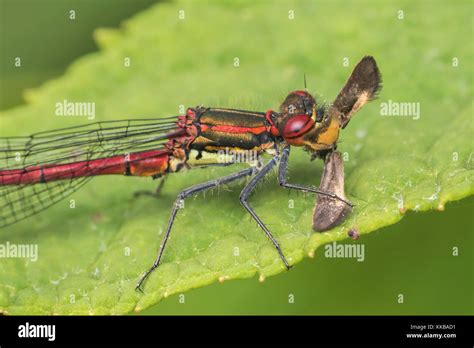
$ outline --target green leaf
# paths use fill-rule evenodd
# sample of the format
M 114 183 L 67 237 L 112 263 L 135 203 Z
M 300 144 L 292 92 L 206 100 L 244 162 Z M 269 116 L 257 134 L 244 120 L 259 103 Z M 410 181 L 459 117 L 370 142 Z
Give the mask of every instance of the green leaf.
M 470 2 L 457 2 L 446 8 L 437 2 L 308 2 L 295 3 L 238 1 L 233 3 L 182 1 L 157 5 L 126 22 L 121 30 L 98 30 L 95 35 L 101 50 L 75 62 L 63 76 L 25 94 L 29 104 L 0 114 L 2 136 L 23 135 L 52 128 L 59 128 L 90 121 L 84 119 L 54 116 L 55 104 L 64 100 L 96 102 L 97 120 L 177 115 L 180 106 L 205 105 L 260 110 L 276 108 L 289 91 L 302 88 L 304 72 L 311 91 L 320 93 L 318 100 L 332 101 L 359 59 L 368 53 L 376 57 L 385 85 L 379 98 L 362 109 L 342 133 L 338 150 L 345 154 L 346 194 L 357 206 L 343 225 L 324 233 L 314 233 L 311 228 L 314 197 L 284 190 L 273 179 L 261 184 L 250 199 L 251 204 L 279 241 L 290 263 L 296 264 L 322 244 L 347 238 L 348 228 L 356 227 L 362 235 L 399 221 L 406 211 L 443 210 L 447 203 L 473 194 L 472 145 L 472 45 L 464 31 L 471 23 Z M 186 200 L 186 207 L 179 214 L 161 266 L 150 276 L 143 295 L 134 290 L 137 279 L 153 262 L 177 192 L 185 187 L 233 172 L 235 167 L 181 172 L 168 178 L 161 198 L 133 197 L 133 191 L 156 188 L 157 183 L 147 179 L 123 177 L 98 177 L 70 198 L 76 201 L 76 209 L 69 209 L 69 199 L 34 217 L 2 230 L 0 238 L 1 243 L 38 244 L 38 260 L 7 258 L 0 261 L 0 311 L 11 314 L 121 314 L 146 308 L 168 296 L 220 280 L 246 278 L 258 275 L 260 279 L 286 271 L 273 247 L 239 203 L 238 194 L 243 182 Z M 307 154 L 296 148 L 290 159 L 290 182 L 318 185 L 323 163 L 310 161 Z M 381 102 L 420 102 L 421 117 L 381 116 Z M 396 18 L 400 7 L 404 10 L 404 20 Z M 123 67 L 125 57 L 130 58 L 131 67 Z M 185 20 L 178 19 L 180 9 L 185 11 Z M 289 10 L 294 11 L 295 19 L 288 19 Z M 239 58 L 240 66 L 234 67 L 234 58 Z M 344 58 L 349 58 L 349 66 L 343 65 Z M 454 57 L 460 63 L 453 67 Z

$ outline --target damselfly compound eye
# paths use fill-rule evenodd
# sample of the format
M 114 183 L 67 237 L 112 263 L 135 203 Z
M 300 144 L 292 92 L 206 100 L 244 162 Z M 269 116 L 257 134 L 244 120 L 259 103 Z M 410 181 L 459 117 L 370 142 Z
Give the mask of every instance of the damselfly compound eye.
M 282 134 L 283 138 L 291 143 L 291 140 L 299 138 L 305 134 L 313 128 L 314 124 L 313 119 L 309 116 L 305 114 L 299 114 L 301 115 L 296 115 L 288 119 L 284 126 Z

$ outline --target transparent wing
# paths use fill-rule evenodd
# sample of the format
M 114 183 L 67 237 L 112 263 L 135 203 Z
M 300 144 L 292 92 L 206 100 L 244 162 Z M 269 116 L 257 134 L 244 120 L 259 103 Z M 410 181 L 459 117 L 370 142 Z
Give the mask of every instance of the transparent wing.
M 92 160 L 130 153 L 162 149 L 169 138 L 182 134 L 182 130 L 176 126 L 177 117 L 171 117 L 164 119 L 142 119 L 101 122 L 37 133 L 27 137 L 0 137 L 0 179 L 14 171 L 26 174 L 30 171 L 37 170 L 37 166 L 42 166 L 82 162 L 81 166 L 87 167 L 87 163 Z M 0 227 L 9 225 L 40 212 L 75 192 L 94 176 L 84 176 L 42 183 L 14 185 L 2 185 L 0 180 Z M 75 172 L 82 168 L 74 167 Z
M 176 124 L 177 117 L 170 118 L 111 121 L 101 122 L 37 133 L 27 137 L 0 137 L 0 170 L 9 169 L 26 169 L 31 166 L 67 163 L 111 156 L 132 152 L 146 151 L 158 148 L 165 143 L 167 139 L 173 136 L 173 131 L 178 131 Z
M 0 228 L 7 226 L 34 215 L 48 208 L 76 191 L 93 177 L 82 177 L 72 180 L 56 181 L 48 183 L 31 185 L 23 185 L 12 187 L 4 186 L 0 186 Z

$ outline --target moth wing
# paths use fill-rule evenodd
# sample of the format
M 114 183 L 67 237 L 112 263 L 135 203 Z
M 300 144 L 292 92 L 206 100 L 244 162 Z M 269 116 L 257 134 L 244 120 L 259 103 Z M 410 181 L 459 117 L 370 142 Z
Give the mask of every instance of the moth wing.
M 351 75 L 331 106 L 330 113 L 339 117 L 341 124 L 341 128 L 345 128 L 345 127 L 356 112 L 368 102 L 374 99 L 381 88 L 381 75 L 375 60 L 372 56 L 365 56 L 355 67 Z

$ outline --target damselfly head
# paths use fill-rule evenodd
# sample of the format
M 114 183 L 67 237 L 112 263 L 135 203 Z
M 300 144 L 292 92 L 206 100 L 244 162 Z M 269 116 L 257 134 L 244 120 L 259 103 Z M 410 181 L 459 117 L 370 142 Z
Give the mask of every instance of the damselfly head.
M 298 90 L 300 91 L 294 91 L 288 94 L 288 95 L 283 102 L 280 107 L 280 113 L 283 115 L 292 115 L 305 114 L 312 117 L 313 113 L 316 109 L 316 101 L 314 97 L 310 93 L 306 91 Z
M 333 104 L 327 107 L 318 107 L 314 97 L 306 91 L 295 91 L 290 93 L 281 105 L 278 120 L 277 127 L 281 135 L 288 144 L 296 146 L 302 146 L 317 157 L 324 151 L 334 149 L 339 136 L 340 129 L 345 127 L 358 110 L 368 102 L 375 98 L 381 87 L 381 75 L 374 58 L 370 56 L 366 56 L 357 64 L 347 82 L 340 92 Z
M 286 142 L 294 146 L 303 146 L 310 151 L 318 151 L 333 148 L 338 137 L 340 125 L 338 118 L 331 118 L 324 107 L 318 108 L 315 98 L 311 94 L 306 91 L 294 91 L 288 95 L 280 107 L 280 117 L 278 127 L 282 136 Z

